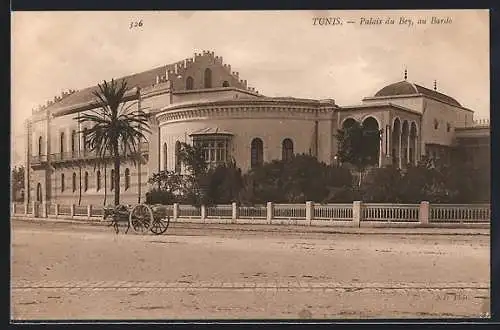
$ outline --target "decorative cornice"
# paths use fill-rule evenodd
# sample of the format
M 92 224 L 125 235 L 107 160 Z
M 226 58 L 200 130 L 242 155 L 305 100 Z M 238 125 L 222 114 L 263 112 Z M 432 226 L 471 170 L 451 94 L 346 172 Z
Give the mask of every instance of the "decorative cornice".
M 166 123 L 171 122 L 199 120 L 207 119 L 207 117 L 214 118 L 220 118 L 237 119 L 241 118 L 278 119 L 296 119 L 311 120 L 332 119 L 333 109 L 329 107 L 308 106 L 300 105 L 280 104 L 264 103 L 266 102 L 256 103 L 249 102 L 241 103 L 226 102 L 224 103 L 212 103 L 197 107 L 193 106 L 176 107 L 172 110 L 164 111 L 156 115 L 157 120 L 160 122 L 160 126 Z
M 420 112 L 403 106 L 389 102 L 385 103 L 383 103 L 365 104 L 353 106 L 341 106 L 339 110 L 340 111 L 342 112 L 343 110 L 350 111 L 360 111 L 372 108 L 388 108 L 386 107 L 394 108 L 417 115 L 422 116 L 422 113 Z

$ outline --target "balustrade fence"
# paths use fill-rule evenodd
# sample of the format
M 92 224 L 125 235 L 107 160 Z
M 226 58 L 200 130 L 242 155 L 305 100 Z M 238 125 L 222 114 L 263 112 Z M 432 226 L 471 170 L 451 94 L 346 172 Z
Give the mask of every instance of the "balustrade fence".
M 382 224 L 386 223 L 393 224 L 437 225 L 444 224 L 491 224 L 491 206 L 487 204 L 431 204 L 424 202 L 417 204 L 376 204 L 356 201 L 351 204 L 316 204 L 309 202 L 302 204 L 275 204 L 270 201 L 267 205 L 239 206 L 235 203 L 230 205 L 204 206 L 198 207 L 177 204 L 165 206 L 172 221 L 204 222 L 219 221 L 230 223 L 288 223 L 310 225 L 325 225 L 346 224 L 358 227 L 364 223 Z M 69 205 L 33 202 L 29 204 L 12 203 L 12 215 L 28 215 L 36 217 L 69 217 L 93 219 L 99 221 L 103 216 L 103 205 Z

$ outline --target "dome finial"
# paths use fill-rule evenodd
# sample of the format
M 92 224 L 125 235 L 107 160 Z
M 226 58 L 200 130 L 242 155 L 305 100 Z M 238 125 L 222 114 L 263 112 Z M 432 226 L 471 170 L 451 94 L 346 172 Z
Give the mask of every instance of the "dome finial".
M 404 79 L 406 82 L 407 78 L 407 69 L 405 66 L 404 75 Z
M 437 80 L 434 80 L 434 91 L 437 91 Z

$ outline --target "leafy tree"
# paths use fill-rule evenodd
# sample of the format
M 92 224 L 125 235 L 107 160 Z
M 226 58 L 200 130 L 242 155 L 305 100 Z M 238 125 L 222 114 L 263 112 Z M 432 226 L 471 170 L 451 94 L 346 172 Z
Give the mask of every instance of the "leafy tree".
M 401 202 L 399 189 L 401 185 L 401 173 L 396 167 L 386 167 L 384 168 L 377 168 L 372 171 L 370 179 L 366 181 L 361 192 L 363 201 L 368 202 L 391 203 L 396 203 Z
M 148 115 L 140 109 L 138 110 L 130 110 L 134 103 L 130 104 L 125 107 L 126 101 L 126 93 L 129 91 L 126 80 L 122 80 L 120 84 L 112 78 L 111 82 L 104 81 L 103 84 L 98 84 L 98 90 L 94 92 L 96 99 L 93 109 L 77 118 L 80 123 L 89 123 L 92 125 L 88 130 L 85 139 L 85 143 L 89 146 L 91 150 L 96 152 L 102 162 L 106 162 L 106 158 L 109 154 L 112 159 L 114 167 L 114 205 L 120 204 L 120 169 L 121 157 L 131 156 L 138 157 L 138 146 L 141 139 L 147 140 L 143 132 L 149 132 Z
M 186 178 L 182 175 L 173 171 L 164 170 L 158 173 L 154 173 L 148 181 L 153 187 L 146 195 L 146 203 L 151 204 L 171 204 L 175 202 L 179 202 L 185 196 L 187 189 Z
M 378 155 L 377 151 L 379 146 L 381 131 L 379 130 L 373 130 L 355 121 L 352 125 L 344 129 L 338 130 L 336 135 L 338 146 L 338 151 L 337 156 L 340 162 L 350 164 L 355 168 L 359 175 L 358 187 L 361 186 L 363 175 L 369 166 L 378 164 Z
M 192 145 L 185 143 L 181 143 L 179 154 L 180 161 L 183 163 L 188 173 L 186 177 L 188 189 L 185 197 L 188 202 L 193 205 L 198 206 L 205 204 L 207 200 L 206 196 L 206 192 L 208 188 L 209 177 L 208 172 L 208 164 L 205 160 L 204 155 L 204 151 L 201 145 Z
M 239 202 L 239 196 L 243 186 L 243 180 L 241 170 L 237 167 L 234 161 L 227 164 L 217 166 L 216 168 L 210 169 L 208 175 L 209 179 L 207 191 L 207 202 L 209 205 L 214 204 L 226 204 L 234 202 Z
M 24 202 L 24 183 L 25 171 L 23 166 L 18 166 L 20 167 L 15 167 L 12 169 L 11 184 L 11 189 L 12 199 L 17 202 Z
M 306 201 L 311 201 L 320 202 L 333 200 L 338 189 L 345 189 L 351 186 L 352 182 L 352 178 L 348 169 L 330 166 L 318 161 L 314 156 L 304 155 L 297 155 L 288 161 L 283 161 L 275 160 L 254 169 L 245 176 L 245 188 L 243 191 L 245 195 L 245 201 L 249 203 L 264 203 L 268 201 L 293 203 L 302 203 Z

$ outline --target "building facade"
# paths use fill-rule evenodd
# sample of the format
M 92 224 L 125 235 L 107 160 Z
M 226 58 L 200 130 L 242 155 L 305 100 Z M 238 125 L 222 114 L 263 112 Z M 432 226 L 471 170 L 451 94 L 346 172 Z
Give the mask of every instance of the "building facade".
M 304 153 L 313 155 L 320 161 L 330 164 L 336 161 L 337 145 L 335 136 L 338 129 L 346 127 L 356 121 L 382 131 L 378 154 L 378 166 L 393 165 L 403 167 L 410 163 L 415 164 L 424 156 L 435 158 L 449 157 L 450 151 L 459 147 L 479 153 L 489 153 L 489 125 L 478 126 L 474 124 L 473 111 L 464 107 L 451 97 L 405 80 L 385 86 L 372 96 L 364 98 L 360 105 L 338 106 L 333 99 L 318 100 L 287 97 L 270 97 L 262 95 L 240 78 L 222 58 L 209 50 L 188 59 L 123 78 L 131 89 L 126 95 L 126 101 L 148 113 L 151 133 L 140 145 L 141 159 L 134 164 L 129 158 L 122 161 L 120 177 L 122 202 L 131 204 L 144 201 L 148 187 L 147 180 L 152 174 L 162 170 L 183 171 L 178 155 L 180 142 L 202 144 L 208 164 L 215 165 L 232 160 L 245 172 L 256 166 L 275 159 L 288 159 L 294 155 Z M 107 204 L 113 201 L 112 165 L 96 167 L 96 155 L 85 147 L 83 140 L 85 128 L 78 124 L 78 117 L 95 106 L 95 86 L 78 91 L 68 91 L 35 110 L 26 124 L 26 188 L 28 200 L 55 202 L 69 204 Z

